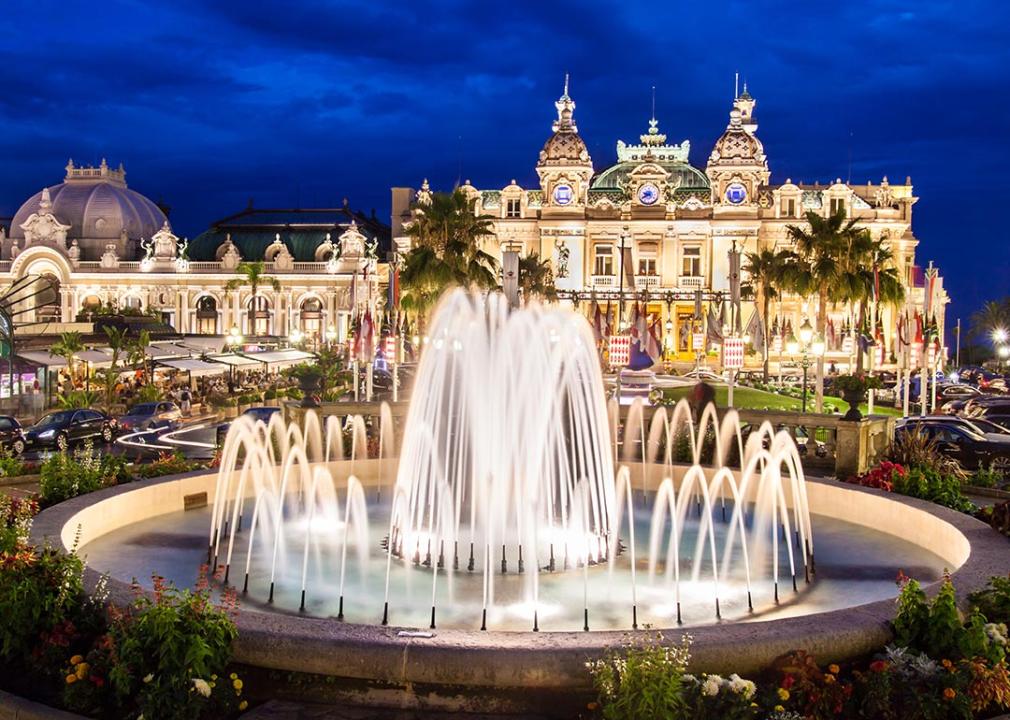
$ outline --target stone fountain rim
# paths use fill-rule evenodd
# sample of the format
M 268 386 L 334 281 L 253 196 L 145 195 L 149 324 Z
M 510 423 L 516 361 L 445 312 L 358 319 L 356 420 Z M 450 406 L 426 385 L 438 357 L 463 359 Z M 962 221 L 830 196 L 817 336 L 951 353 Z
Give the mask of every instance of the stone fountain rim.
M 353 624 L 335 620 L 276 613 L 240 612 L 237 621 L 239 635 L 235 645 L 235 659 L 241 663 L 276 670 L 338 676 L 385 686 L 405 687 L 419 685 L 479 688 L 519 687 L 561 691 L 587 690 L 590 682 L 584 664 L 617 646 L 654 640 L 659 632 L 667 640 L 678 640 L 683 634 L 692 636 L 692 670 L 700 672 L 758 673 L 774 658 L 793 649 L 806 649 L 823 661 L 842 661 L 873 652 L 891 640 L 894 601 L 888 599 L 826 612 L 779 619 L 678 628 L 590 631 L 503 631 L 435 630 L 430 638 L 397 636 L 398 631 L 418 628 Z M 991 575 L 1006 575 L 1010 562 L 1005 539 L 987 525 L 967 515 L 928 502 L 827 479 L 808 477 L 808 482 L 823 484 L 909 506 L 936 518 L 956 529 L 970 545 L 970 556 L 952 575 L 962 602 L 969 592 L 984 586 Z M 61 537 L 66 524 L 81 510 L 120 494 L 211 473 L 197 471 L 103 489 L 48 508 L 36 517 L 32 530 L 33 542 L 54 544 L 67 552 Z M 109 577 L 109 599 L 119 605 L 130 603 L 136 594 L 129 583 Z M 92 588 L 103 575 L 85 565 L 85 586 Z M 939 582 L 926 586 L 935 590 Z

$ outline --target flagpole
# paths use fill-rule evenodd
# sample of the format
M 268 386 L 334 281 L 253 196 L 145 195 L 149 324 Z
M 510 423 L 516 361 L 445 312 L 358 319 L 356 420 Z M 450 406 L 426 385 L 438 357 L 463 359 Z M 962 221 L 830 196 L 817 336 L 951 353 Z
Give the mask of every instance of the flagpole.
M 961 319 L 957 317 L 956 330 L 956 356 L 955 365 L 959 370 L 960 366 L 960 345 L 961 323 Z

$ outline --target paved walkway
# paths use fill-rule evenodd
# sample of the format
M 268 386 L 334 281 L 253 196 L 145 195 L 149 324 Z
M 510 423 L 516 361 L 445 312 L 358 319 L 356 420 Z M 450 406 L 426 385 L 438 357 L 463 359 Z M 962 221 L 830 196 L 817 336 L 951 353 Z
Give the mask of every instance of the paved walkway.
M 430 711 L 382 709 L 309 704 L 272 700 L 243 715 L 243 720 L 504 720 L 505 716 L 449 713 Z M 547 720 L 543 717 L 524 715 L 525 720 Z M 518 716 L 507 716 L 513 719 Z

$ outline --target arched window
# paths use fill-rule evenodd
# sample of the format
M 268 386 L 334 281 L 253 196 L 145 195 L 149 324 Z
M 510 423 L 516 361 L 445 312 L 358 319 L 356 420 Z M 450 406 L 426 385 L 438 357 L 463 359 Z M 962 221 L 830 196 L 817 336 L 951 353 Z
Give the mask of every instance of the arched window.
M 323 326 L 323 307 L 321 301 L 317 298 L 311 297 L 306 299 L 301 303 L 300 316 L 301 330 L 305 336 L 320 339 L 322 334 Z
M 262 294 L 258 294 L 255 299 L 255 306 L 252 297 L 247 303 L 247 310 L 248 310 L 246 331 L 248 335 L 262 336 L 266 336 L 270 334 L 271 312 L 271 304 L 268 298 Z
M 217 334 L 218 312 L 217 300 L 211 296 L 202 296 L 197 300 L 196 309 L 196 332 L 200 334 Z
M 59 279 L 53 274 L 48 272 L 41 275 L 40 289 L 43 284 L 48 284 L 52 291 L 44 293 L 44 297 L 49 301 L 45 304 L 38 307 L 36 314 L 38 322 L 60 322 L 62 318 L 61 291 L 61 285 Z

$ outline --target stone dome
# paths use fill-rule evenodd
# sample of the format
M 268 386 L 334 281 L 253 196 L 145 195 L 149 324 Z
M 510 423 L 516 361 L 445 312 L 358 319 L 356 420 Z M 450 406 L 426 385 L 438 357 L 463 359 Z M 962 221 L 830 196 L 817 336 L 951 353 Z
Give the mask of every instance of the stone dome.
M 48 188 L 52 206 L 50 211 L 62 223 L 69 226 L 67 238 L 101 241 L 119 241 L 124 230 L 129 239 L 151 238 L 168 220 L 162 210 L 150 199 L 127 187 L 124 169 L 110 169 L 104 160 L 99 167 L 75 167 L 72 161 L 67 165 L 67 175 L 64 182 Z M 43 193 L 40 191 L 27 200 L 16 213 L 11 223 L 11 238 L 24 239 L 24 231 L 21 226 L 34 213 L 39 212 Z
M 716 143 L 709 162 L 755 161 L 763 163 L 764 157 L 763 145 L 757 137 L 743 126 L 740 110 L 734 109 L 730 115 L 730 122 L 726 130 Z
M 540 153 L 540 165 L 562 165 L 585 164 L 590 163 L 590 157 L 584 141 L 578 133 L 571 131 L 560 131 L 555 133 L 547 140 Z

